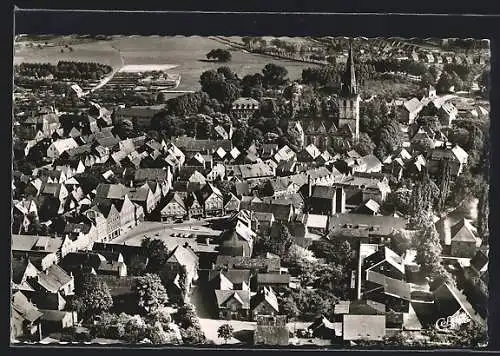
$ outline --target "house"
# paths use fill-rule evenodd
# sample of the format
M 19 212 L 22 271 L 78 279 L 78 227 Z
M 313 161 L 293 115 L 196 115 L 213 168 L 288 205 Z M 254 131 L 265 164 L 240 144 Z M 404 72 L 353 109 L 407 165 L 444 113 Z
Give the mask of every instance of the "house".
M 356 213 L 361 214 L 374 215 L 378 215 L 380 210 L 380 204 L 373 200 L 371 199 L 359 206 L 355 211 Z
M 309 232 L 314 232 L 323 235 L 327 233 L 329 228 L 328 219 L 328 215 L 322 215 L 305 213 L 302 218 L 302 222 L 305 226 Z
M 344 341 L 382 341 L 386 334 L 386 319 L 385 315 L 355 315 L 347 314 L 343 316 L 342 331 L 342 336 Z
M 396 253 L 387 247 L 383 247 L 376 252 L 366 257 L 363 262 L 363 270 L 366 276 L 368 275 L 368 272 L 375 272 L 394 279 L 399 280 L 404 280 L 405 276 L 405 272 L 403 259 Z
M 158 202 L 158 196 L 155 197 L 155 195 L 151 189 L 148 184 L 147 184 L 137 188 L 130 189 L 128 195 L 131 201 L 141 206 L 145 213 L 149 214 L 155 209 Z
M 453 257 L 466 258 L 472 258 L 476 255 L 477 247 L 479 241 L 475 234 L 476 230 L 467 219 L 463 218 L 451 227 L 451 254 Z
M 313 162 L 323 153 L 312 143 L 307 146 L 301 151 L 297 154 L 297 160 L 300 162 Z
M 198 278 L 198 272 L 199 260 L 197 256 L 190 247 L 185 247 L 178 245 L 171 252 L 166 261 L 164 268 L 168 280 L 173 281 L 173 285 L 176 286 L 181 294 L 185 293 L 183 297 L 186 298 L 191 289 L 193 284 Z M 185 274 L 184 276 L 185 280 L 183 283 L 178 280 L 182 277 L 182 270 L 184 270 Z M 185 290 L 182 290 L 182 285 L 185 285 Z
M 85 215 L 96 225 L 98 237 L 98 241 L 108 241 L 113 239 L 117 237 L 121 234 L 121 225 L 120 214 L 116 208 L 114 204 L 108 201 L 104 201 L 96 204 L 92 207 L 85 211 Z
M 61 330 L 75 326 L 78 322 L 78 317 L 76 311 L 66 311 L 58 310 L 42 309 L 38 310 L 43 314 L 41 317 L 41 324 L 44 335 L 45 334 L 60 332 Z
M 454 320 L 465 322 L 469 320 L 472 320 L 482 326 L 486 326 L 486 322 L 474 309 L 463 293 L 455 287 L 451 286 L 446 283 L 443 283 L 433 291 L 435 308 L 434 318 L 438 324 L 440 320 L 450 318 Z
M 183 219 L 187 216 L 188 212 L 184 199 L 176 192 L 172 192 L 166 197 L 167 203 L 164 208 L 160 211 L 162 221 L 169 220 L 179 219 Z
M 441 174 L 445 161 L 450 167 L 450 173 L 452 177 L 456 177 L 460 175 L 467 164 L 468 158 L 468 154 L 460 146 L 456 145 L 451 149 L 446 147 L 436 148 L 432 150 L 427 160 L 427 168 L 429 173 L 433 175 L 437 175 Z
M 321 215 L 332 215 L 338 213 L 345 213 L 345 190 L 341 187 L 317 185 L 313 187 L 309 186 L 310 193 L 307 200 L 307 204 L 311 213 Z
M 401 280 L 389 277 L 383 274 L 384 272 L 379 273 L 371 270 L 366 272 L 366 277 L 362 297 L 366 299 L 380 303 L 384 305 L 386 311 L 392 311 L 398 313 L 408 313 L 411 299 L 411 288 L 409 284 Z
M 64 184 L 58 183 L 46 183 L 42 185 L 40 192 L 41 197 L 42 196 L 46 196 L 55 198 L 59 201 L 61 205 L 64 205 L 65 200 L 68 196 L 68 191 Z
M 251 271 L 242 269 L 224 269 L 220 270 L 213 270 L 209 271 L 209 275 L 208 280 L 211 287 L 215 290 L 246 290 L 250 291 L 250 285 Z
M 33 263 L 38 269 L 45 270 L 53 264 L 57 263 L 59 259 L 59 256 L 64 257 L 68 250 L 63 246 L 65 238 L 59 237 L 27 235 L 12 234 L 12 240 L 11 249 L 14 255 L 27 255 Z
M 289 146 L 285 145 L 277 151 L 273 158 L 278 164 L 283 161 L 287 162 L 290 161 L 295 160 L 297 159 L 296 154 Z
M 77 142 L 72 138 L 65 138 L 67 139 L 62 139 L 54 141 L 47 149 L 47 157 L 51 159 L 54 159 L 59 158 L 60 155 L 67 150 L 75 148 L 79 146 Z
M 268 287 L 264 287 L 255 295 L 251 297 L 250 303 L 250 307 L 252 315 L 252 320 L 257 320 L 259 315 L 271 315 L 273 316 L 279 314 L 279 306 L 277 298 L 272 288 Z
M 218 315 L 220 319 L 235 320 L 247 320 L 250 315 L 250 291 L 244 290 L 215 290 L 215 293 L 218 310 Z
M 274 169 L 265 163 L 261 162 L 259 163 L 228 166 L 226 167 L 227 169 L 226 176 L 234 176 L 242 180 L 247 180 L 257 178 L 265 178 L 274 177 Z
M 229 199 L 225 202 L 224 209 L 225 212 L 228 213 L 236 212 L 240 210 L 240 206 L 241 200 L 237 198 L 237 196 L 230 192 L 229 195 Z
M 135 171 L 134 176 L 134 184 L 137 186 L 141 185 L 147 182 L 156 182 L 160 184 L 162 196 L 166 196 L 170 188 L 172 183 L 172 175 L 169 169 L 149 168 L 140 168 Z
M 251 228 L 244 224 L 239 220 L 234 227 L 230 229 L 223 232 L 219 238 L 220 242 L 220 246 L 219 250 L 221 255 L 251 257 L 253 249 L 253 245 L 255 240 L 256 234 Z
M 271 231 L 271 229 L 275 221 L 274 214 L 270 212 L 255 212 L 253 215 L 252 225 L 252 229 L 259 232 L 260 234 L 265 235 L 269 235 Z
M 458 113 L 458 109 L 450 102 L 446 102 L 441 105 L 441 106 L 438 111 L 438 115 L 441 123 L 444 126 L 450 126 L 452 123 L 456 118 Z
M 258 289 L 266 287 L 279 288 L 288 287 L 290 282 L 290 275 L 285 273 L 279 273 L 273 272 L 275 273 L 258 273 L 256 277 L 256 284 Z
M 257 325 L 253 337 L 253 341 L 255 345 L 284 346 L 289 345 L 289 337 L 290 332 L 287 326 L 286 321 L 286 316 L 280 315 L 273 316 L 271 315 L 259 315 L 256 317 Z
M 239 118 L 247 118 L 253 116 L 254 113 L 260 109 L 260 103 L 256 100 L 252 98 L 245 97 L 241 97 L 232 102 L 231 107 L 231 114 Z
M 43 272 L 39 272 L 36 278 L 36 283 L 39 287 L 43 288 L 44 292 L 49 293 L 60 293 L 64 297 L 73 295 L 75 286 L 74 281 L 74 277 L 56 264 L 53 264 Z
M 412 98 L 411 100 L 405 101 L 403 105 L 398 108 L 400 120 L 403 124 L 410 125 L 414 123 L 417 116 L 419 114 L 423 107 L 422 103 L 416 98 Z
M 224 203 L 223 196 L 220 190 L 211 183 L 207 183 L 198 193 L 198 201 L 202 204 L 203 208 L 203 216 L 211 215 L 215 215 L 220 214 L 224 212 Z
M 23 293 L 19 291 L 12 294 L 11 299 L 11 340 L 27 339 L 33 341 L 40 341 L 42 337 L 41 318 L 43 313 L 30 302 Z

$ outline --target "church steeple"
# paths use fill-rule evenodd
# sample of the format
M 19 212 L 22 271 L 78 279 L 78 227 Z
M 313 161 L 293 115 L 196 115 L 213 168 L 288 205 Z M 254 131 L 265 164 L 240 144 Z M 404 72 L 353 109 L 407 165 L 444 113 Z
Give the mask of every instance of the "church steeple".
M 341 92 L 342 96 L 353 96 L 357 95 L 357 88 L 355 72 L 354 58 L 352 48 L 352 39 L 350 39 L 349 44 L 349 52 L 348 59 L 346 65 L 346 69 L 342 78 L 341 88 Z

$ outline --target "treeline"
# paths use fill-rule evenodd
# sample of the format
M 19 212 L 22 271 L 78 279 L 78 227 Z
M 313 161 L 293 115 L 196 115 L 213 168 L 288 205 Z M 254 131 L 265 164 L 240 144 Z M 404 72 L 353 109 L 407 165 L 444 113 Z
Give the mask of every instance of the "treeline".
M 56 79 L 62 80 L 67 79 L 94 80 L 99 80 L 112 71 L 111 66 L 92 62 L 83 62 L 61 61 L 55 65 L 48 63 L 23 63 L 15 67 L 16 74 L 23 76 L 37 78 L 44 78 L 51 75 Z

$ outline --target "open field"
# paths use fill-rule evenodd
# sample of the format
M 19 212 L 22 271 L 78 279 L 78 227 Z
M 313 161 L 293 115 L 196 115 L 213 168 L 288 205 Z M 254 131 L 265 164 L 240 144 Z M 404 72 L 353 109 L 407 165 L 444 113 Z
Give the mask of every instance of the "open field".
M 295 80 L 300 78 L 303 69 L 314 65 L 243 52 L 224 45 L 207 37 L 191 36 L 161 37 L 157 36 L 143 37 L 132 36 L 130 37 L 117 37 L 108 41 L 97 41 L 72 45 L 73 53 L 66 49 L 64 53 L 60 53 L 61 46 L 37 48 L 33 47 L 19 47 L 15 48 L 14 63 L 18 64 L 24 62 L 43 62 L 56 63 L 61 60 L 80 61 L 91 61 L 111 65 L 115 70 L 125 65 L 169 65 L 177 67 L 171 69 L 172 73 L 181 73 L 182 79 L 177 90 L 182 91 L 198 90 L 200 88 L 199 77 L 204 71 L 217 68 L 223 65 L 227 65 L 241 77 L 261 71 L 268 62 L 282 65 L 287 68 L 290 79 Z M 224 64 L 206 61 L 206 55 L 211 49 L 224 47 L 231 50 L 233 60 Z

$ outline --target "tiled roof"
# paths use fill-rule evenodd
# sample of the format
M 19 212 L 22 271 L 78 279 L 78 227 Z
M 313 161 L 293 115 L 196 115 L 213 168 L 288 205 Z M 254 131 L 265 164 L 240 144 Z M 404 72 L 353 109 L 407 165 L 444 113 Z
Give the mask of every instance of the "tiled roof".
M 43 314 L 31 303 L 28 300 L 24 294 L 20 292 L 17 292 L 12 295 L 11 304 L 12 308 L 22 316 L 22 318 L 30 322 L 33 322 L 40 318 Z
M 290 281 L 290 275 L 286 274 L 274 273 L 258 273 L 257 276 L 257 283 L 260 284 L 288 284 Z
M 234 291 L 230 290 L 215 290 L 216 299 L 219 307 L 223 307 L 225 303 L 229 300 L 233 298 L 240 303 L 242 309 L 250 309 L 250 291 L 242 290 L 238 290 Z

